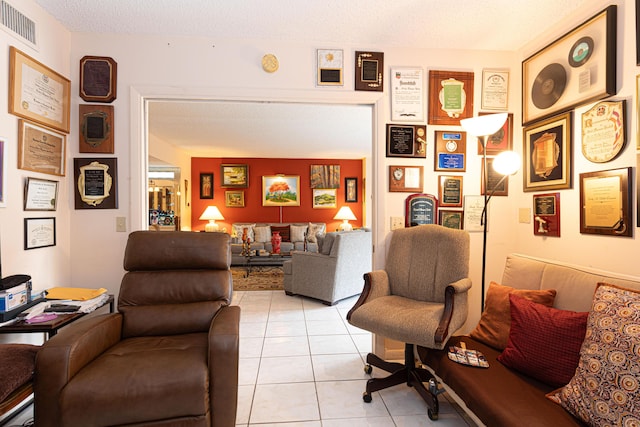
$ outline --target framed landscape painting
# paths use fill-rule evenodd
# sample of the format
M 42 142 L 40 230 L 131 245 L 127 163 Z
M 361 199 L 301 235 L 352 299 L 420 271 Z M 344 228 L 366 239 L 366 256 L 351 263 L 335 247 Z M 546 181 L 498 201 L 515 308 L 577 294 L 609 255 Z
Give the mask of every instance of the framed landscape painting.
M 300 194 L 299 190 L 300 186 L 300 176 L 293 176 L 278 175 L 274 176 L 262 176 L 262 206 L 300 206 Z

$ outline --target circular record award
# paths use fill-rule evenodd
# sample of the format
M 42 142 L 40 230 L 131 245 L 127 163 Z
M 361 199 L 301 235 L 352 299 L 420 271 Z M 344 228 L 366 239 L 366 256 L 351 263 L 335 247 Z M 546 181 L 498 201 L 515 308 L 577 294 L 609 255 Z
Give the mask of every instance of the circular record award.
M 567 77 L 566 71 L 562 65 L 558 63 L 552 63 L 543 68 L 534 80 L 531 93 L 533 104 L 540 109 L 545 109 L 554 105 L 561 96 L 564 91 L 566 85 Z
M 575 68 L 579 67 L 586 63 L 591 56 L 593 52 L 594 46 L 594 42 L 591 37 L 585 36 L 576 41 L 569 51 L 568 61 L 571 66 Z

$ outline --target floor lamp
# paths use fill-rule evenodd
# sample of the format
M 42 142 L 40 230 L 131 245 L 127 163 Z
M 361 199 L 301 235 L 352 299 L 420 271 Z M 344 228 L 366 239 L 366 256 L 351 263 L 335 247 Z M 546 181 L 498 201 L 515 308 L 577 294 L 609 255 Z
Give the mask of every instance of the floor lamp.
M 469 134 L 478 138 L 483 148 L 483 161 L 484 201 L 483 210 L 481 216 L 481 224 L 483 228 L 482 274 L 481 279 L 481 310 L 484 310 L 485 292 L 486 256 L 487 240 L 487 209 L 489 201 L 497 189 L 507 177 L 517 172 L 520 168 L 521 164 L 519 155 L 512 151 L 503 151 L 494 159 L 493 164 L 494 170 L 503 176 L 490 192 L 488 185 L 487 152 L 487 141 L 489 137 L 499 131 L 507 120 L 507 113 L 499 113 L 480 116 L 461 120 L 460 123 L 463 129 Z

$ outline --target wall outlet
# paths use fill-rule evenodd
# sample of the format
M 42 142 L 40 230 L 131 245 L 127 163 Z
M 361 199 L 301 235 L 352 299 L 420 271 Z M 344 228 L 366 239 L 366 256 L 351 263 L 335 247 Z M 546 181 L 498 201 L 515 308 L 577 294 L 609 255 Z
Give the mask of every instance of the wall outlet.
M 126 217 L 116 217 L 116 232 L 126 232 Z
M 400 228 L 404 228 L 404 218 L 402 217 L 391 217 L 390 220 L 391 220 L 391 224 L 390 226 L 391 230 L 394 230 Z

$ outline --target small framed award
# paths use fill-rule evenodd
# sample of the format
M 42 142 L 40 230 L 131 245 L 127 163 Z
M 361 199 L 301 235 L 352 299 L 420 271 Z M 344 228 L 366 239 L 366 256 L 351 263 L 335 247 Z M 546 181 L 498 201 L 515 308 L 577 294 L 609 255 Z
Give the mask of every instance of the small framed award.
M 111 103 L 117 98 L 117 63 L 111 57 L 91 56 L 84 56 L 80 61 L 80 77 L 79 94 L 82 99 L 87 102 L 92 102 Z
M 380 52 L 371 52 L 355 51 L 355 90 L 362 91 L 375 91 L 382 92 L 383 90 L 384 60 L 384 53 Z
M 389 166 L 389 192 L 417 192 L 421 193 L 423 188 L 423 166 Z
M 423 121 L 425 104 L 424 99 L 424 85 L 423 68 L 394 67 L 390 69 L 391 92 L 391 121 L 412 122 Z
M 342 49 L 317 49 L 317 86 L 340 86 L 344 85 L 343 78 L 344 62 Z
M 485 194 L 493 196 L 508 196 L 508 190 L 509 176 L 505 176 L 500 174 L 494 170 L 493 165 L 494 158 L 487 158 L 487 170 L 485 172 L 484 162 L 481 161 L 481 195 Z M 489 189 L 485 188 L 485 183 L 486 183 Z M 485 173 L 489 174 L 485 177 Z
M 533 226 L 534 235 L 560 237 L 560 192 L 553 193 L 537 194 L 533 196 L 534 228 Z
M 580 174 L 580 233 L 631 237 L 633 229 L 631 219 L 632 209 L 630 201 L 632 196 L 630 183 L 632 174 L 630 167 L 618 169 L 592 172 Z
M 25 185 L 24 204 L 24 211 L 55 211 L 57 207 L 58 181 L 39 179 L 28 177 Z
M 474 79 L 474 72 L 460 72 L 431 70 L 429 73 L 429 107 L 428 124 L 441 125 L 460 125 L 460 119 L 472 117 L 473 113 Z
M 113 106 L 109 105 L 101 105 L 79 104 L 79 153 L 95 153 L 114 154 Z
M 504 151 L 508 151 L 512 150 L 513 144 L 513 114 L 508 112 L 507 119 L 501 129 L 486 139 L 486 145 L 487 155 L 497 155 Z M 477 155 L 483 155 L 483 145 L 478 138 L 478 148 Z M 495 114 L 493 113 L 479 112 L 480 117 L 481 115 Z
M 434 170 L 439 171 L 455 171 L 464 172 L 466 168 L 466 133 L 459 131 L 435 131 L 435 145 Z
M 426 126 L 422 125 L 402 125 L 386 124 L 386 142 L 387 150 L 386 157 L 392 157 L 421 158 L 426 158 Z
M 441 207 L 462 207 L 463 201 L 463 176 L 453 176 L 441 175 L 438 179 L 438 194 Z
M 464 212 L 460 210 L 439 209 L 439 224 L 445 227 L 455 229 L 463 229 L 464 223 Z
M 56 244 L 56 217 L 49 217 L 47 218 L 24 218 L 24 249 L 27 250 L 46 247 L 55 246 Z
M 437 224 L 438 200 L 435 196 L 428 194 L 413 194 L 408 196 L 405 203 L 406 212 L 405 219 L 405 227 L 409 227 L 426 224 Z
M 597 103 L 590 109 L 582 114 L 582 153 L 587 160 L 596 163 L 604 163 L 612 160 L 617 157 L 624 148 L 626 144 L 626 136 L 625 129 L 626 125 L 625 110 L 625 100 L 619 101 L 605 101 Z
M 118 209 L 117 184 L 117 158 L 101 158 L 97 159 L 85 158 L 74 158 L 74 174 L 76 186 L 75 199 L 75 209 Z

